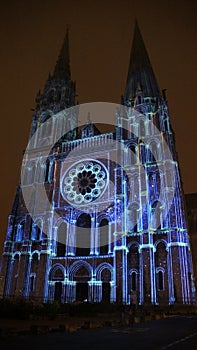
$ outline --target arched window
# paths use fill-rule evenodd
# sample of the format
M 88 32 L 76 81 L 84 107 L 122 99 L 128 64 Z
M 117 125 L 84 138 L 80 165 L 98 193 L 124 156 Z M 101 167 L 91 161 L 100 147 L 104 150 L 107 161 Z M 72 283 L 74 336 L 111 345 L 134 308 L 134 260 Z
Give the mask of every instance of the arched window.
M 58 257 L 62 257 L 65 256 L 66 251 L 67 237 L 67 224 L 64 222 L 62 222 L 58 228 L 57 233 L 57 255 Z
M 39 224 L 37 221 L 37 224 L 33 222 L 32 227 L 32 240 L 37 240 L 37 241 L 41 239 L 41 225 L 40 221 Z
M 64 267 L 58 266 L 54 266 L 56 267 L 52 268 L 49 274 L 49 280 L 52 281 L 63 281 L 64 279 L 64 273 L 62 268 Z
M 24 227 L 25 221 L 21 222 L 21 223 L 17 225 L 16 240 L 18 242 L 22 241 L 24 238 Z
M 100 226 L 100 255 L 108 254 L 108 245 L 109 229 L 109 221 L 106 219 L 102 219 L 99 226 Z
M 145 136 L 145 124 L 143 120 L 140 120 L 140 125 L 139 123 L 140 128 L 139 135 L 141 136 Z
M 49 275 L 49 279 L 50 281 L 54 281 L 55 283 L 54 296 L 54 300 L 61 302 L 62 300 L 62 282 L 64 279 L 64 273 L 62 268 L 58 266 L 55 266 L 51 271 Z
M 157 287 L 158 291 L 163 291 L 164 289 L 164 272 L 162 270 L 158 270 L 157 273 Z
M 52 160 L 47 159 L 46 161 L 45 168 L 45 182 L 47 183 L 51 183 L 52 179 L 53 179 L 53 175 L 54 163 Z
M 81 255 L 84 256 L 89 255 L 90 251 L 90 245 L 91 225 L 91 218 L 89 214 L 83 213 L 85 214 L 82 214 L 78 217 L 76 231 L 76 255 L 81 256 Z
M 162 240 L 163 241 L 159 241 L 156 245 L 155 257 L 156 275 L 157 290 L 159 291 L 163 291 L 165 288 L 165 283 L 167 286 L 168 282 L 168 277 L 167 273 L 168 269 L 167 264 L 167 255 L 168 253 L 166 249 L 166 245 L 164 241 Z
M 155 197 L 158 198 L 160 194 L 161 188 L 161 176 L 159 171 L 158 168 L 154 172 L 150 172 L 148 175 L 148 181 L 149 191 L 149 195 L 150 199 L 155 198 Z
M 150 150 L 149 155 L 149 161 L 152 162 L 157 162 L 158 160 L 158 154 L 157 145 L 155 141 L 153 141 L 150 143 L 149 150 Z
M 39 272 L 39 256 L 37 252 L 35 252 L 32 254 L 31 265 L 31 272 L 29 276 L 29 291 L 30 293 L 35 291 L 36 285 L 36 276 L 38 276 Z
M 32 275 L 30 277 L 30 284 L 29 291 L 32 292 L 34 291 L 34 283 L 35 277 L 36 276 Z
M 152 228 L 157 229 L 161 229 L 162 218 L 161 217 L 161 203 L 159 201 L 155 201 L 152 205 L 151 212 L 151 216 Z
M 137 273 L 134 271 L 132 271 L 131 276 L 131 291 L 136 291 L 137 285 Z
M 138 228 L 138 205 L 135 203 L 134 203 L 128 207 L 128 231 L 133 232 L 137 232 Z

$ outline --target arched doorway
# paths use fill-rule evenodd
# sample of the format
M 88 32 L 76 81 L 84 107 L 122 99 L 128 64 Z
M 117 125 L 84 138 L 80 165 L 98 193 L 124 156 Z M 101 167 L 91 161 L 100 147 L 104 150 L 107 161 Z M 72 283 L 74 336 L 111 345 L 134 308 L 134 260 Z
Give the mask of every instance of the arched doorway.
M 81 266 L 75 273 L 73 277 L 73 280 L 76 281 L 76 301 L 89 301 L 89 289 L 88 282 L 90 279 L 90 275 L 88 270 L 85 266 Z
M 61 302 L 62 290 L 62 282 L 55 282 L 55 285 L 54 298 L 55 301 Z
M 101 301 L 104 302 L 110 302 L 111 287 L 110 285 L 111 277 L 111 273 L 108 268 L 104 268 L 101 273 L 102 287 L 102 297 Z
M 59 266 L 55 266 L 51 271 L 49 276 L 49 280 L 55 282 L 54 287 L 54 294 L 53 299 L 56 301 L 60 302 L 62 301 L 63 285 L 64 277 L 63 266 L 62 268 Z
M 79 256 L 85 256 L 89 255 L 90 251 L 90 244 L 91 224 L 91 218 L 89 214 L 84 213 L 79 216 L 77 221 L 76 236 L 76 255 Z
M 88 301 L 88 283 L 84 281 L 85 282 L 78 282 L 76 285 L 76 300 L 79 301 Z

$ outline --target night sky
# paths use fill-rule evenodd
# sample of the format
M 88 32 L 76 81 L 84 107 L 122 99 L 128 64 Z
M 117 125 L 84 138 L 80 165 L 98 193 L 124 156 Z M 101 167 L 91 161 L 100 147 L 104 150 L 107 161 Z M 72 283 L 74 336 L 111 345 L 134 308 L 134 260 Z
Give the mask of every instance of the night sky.
M 197 81 L 197 4 L 196 0 L 162 1 L 144 0 L 138 1 L 124 0 L 120 1 L 86 0 L 81 1 L 51 0 L 17 0 L 4 2 L 0 9 L 0 41 L 1 45 L 0 64 L 1 118 L 1 167 L 0 178 L 1 182 L 0 203 L 0 252 L 2 248 L 2 243 L 5 238 L 7 220 L 14 196 L 16 186 L 19 181 L 22 152 L 26 148 L 29 132 L 32 113 L 31 109 L 35 107 L 35 97 L 38 90 L 43 88 L 49 73 L 53 71 L 68 25 L 70 29 L 70 50 L 72 78 L 77 81 L 78 103 L 83 103 L 99 101 L 119 103 L 120 97 L 124 92 L 127 75 L 135 18 L 137 18 L 160 88 L 167 88 L 167 96 L 172 126 L 176 136 L 176 146 L 178 154 L 181 173 L 185 193 L 197 192 L 196 171 L 196 150 L 197 124 L 196 119 Z

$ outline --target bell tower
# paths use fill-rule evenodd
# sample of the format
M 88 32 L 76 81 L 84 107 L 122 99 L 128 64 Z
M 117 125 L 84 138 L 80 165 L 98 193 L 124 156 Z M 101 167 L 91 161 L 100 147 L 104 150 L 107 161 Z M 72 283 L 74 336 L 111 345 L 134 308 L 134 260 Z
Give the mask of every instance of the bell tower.
M 76 104 L 75 97 L 76 99 L 76 82 L 71 79 L 70 59 L 69 52 L 69 30 L 67 30 L 61 50 L 52 75 L 50 73 L 45 85 L 42 94 L 40 90 L 38 91 L 35 102 L 36 102 L 36 108 L 32 118 L 32 121 L 30 133 L 30 138 L 34 133 L 38 127 L 55 114 L 67 108 L 75 106 Z M 77 116 L 73 116 L 72 120 L 67 120 L 69 132 L 67 136 L 70 140 L 75 139 L 77 134 Z
M 130 185 L 130 195 L 128 201 L 128 207 L 125 216 L 127 240 L 127 256 L 124 261 L 125 252 L 123 244 L 123 257 L 127 280 L 127 292 L 122 288 L 123 300 L 130 290 L 136 293 L 140 304 L 146 303 L 157 304 L 166 302 L 171 304 L 175 302 L 188 304 L 194 301 L 194 288 L 191 256 L 189 238 L 187 230 L 184 209 L 183 193 L 173 131 L 170 122 L 165 92 L 161 93 L 137 22 L 136 21 L 125 92 L 121 103 L 128 108 L 124 115 L 119 114 L 117 122 L 119 140 L 124 140 L 125 151 L 123 155 L 124 168 L 127 173 Z M 117 268 L 117 280 L 120 280 L 119 272 Z

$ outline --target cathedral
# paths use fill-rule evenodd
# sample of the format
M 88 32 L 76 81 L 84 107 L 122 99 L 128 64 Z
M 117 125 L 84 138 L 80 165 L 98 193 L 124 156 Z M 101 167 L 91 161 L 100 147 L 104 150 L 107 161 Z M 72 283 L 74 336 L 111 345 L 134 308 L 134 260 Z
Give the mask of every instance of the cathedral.
M 114 114 L 114 128 L 110 131 L 100 130 L 92 112 L 86 116 L 87 122 L 79 126 L 79 112 L 80 106 L 76 101 L 76 84 L 71 78 L 69 54 L 69 35 L 67 31 L 53 74 L 49 75 L 43 90 L 37 93 L 31 124 L 28 147 L 24 153 L 20 182 L 17 188 L 9 218 L 2 259 L 1 274 L 2 284 L 1 297 L 19 297 L 46 302 L 58 301 L 62 303 L 69 303 L 78 301 L 119 303 L 128 304 L 132 296 L 138 305 L 195 304 L 195 289 L 189 238 L 186 224 L 183 193 L 173 131 L 170 122 L 165 90 L 160 91 L 137 21 L 135 25 L 126 87 Z

